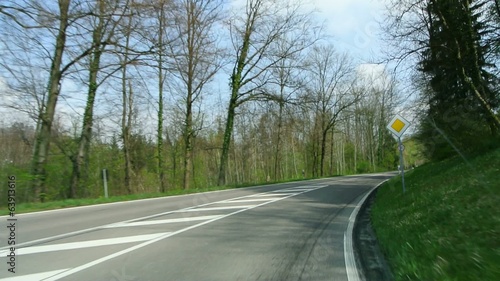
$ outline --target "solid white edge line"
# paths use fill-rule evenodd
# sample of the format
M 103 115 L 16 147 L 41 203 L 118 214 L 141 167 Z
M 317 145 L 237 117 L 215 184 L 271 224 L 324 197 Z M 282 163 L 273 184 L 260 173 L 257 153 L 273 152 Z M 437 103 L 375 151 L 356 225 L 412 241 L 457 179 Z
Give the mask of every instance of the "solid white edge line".
M 152 240 L 147 241 L 142 243 L 123 250 L 109 255 L 80 266 L 73 268 L 50 277 L 40 281 L 55 281 L 86 269 L 114 258 L 133 251 L 144 247 L 167 238 L 187 231 L 224 218 L 246 211 L 252 209 L 289 198 L 310 191 L 318 189 L 325 187 L 323 186 L 296 194 L 284 197 L 277 200 L 262 203 L 258 205 L 254 205 L 246 209 L 243 209 L 206 221 L 200 223 L 171 233 L 166 234 Z
M 364 197 L 360 200 L 350 215 L 347 229 L 344 234 L 344 254 L 346 270 L 347 277 L 348 281 L 359 281 L 361 280 L 358 268 L 356 262 L 354 253 L 353 240 L 353 230 L 355 221 L 360 208 L 369 195 L 377 188 L 390 179 L 386 179 L 374 187 L 366 193 Z

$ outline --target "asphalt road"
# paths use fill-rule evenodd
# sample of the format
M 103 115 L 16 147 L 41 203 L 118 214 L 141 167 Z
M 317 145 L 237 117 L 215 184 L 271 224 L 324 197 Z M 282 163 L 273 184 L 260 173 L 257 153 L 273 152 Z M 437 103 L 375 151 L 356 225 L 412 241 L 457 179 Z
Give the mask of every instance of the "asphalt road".
M 17 215 L 14 221 L 7 221 L 8 217 L 0 217 L 0 221 L 3 225 L 0 231 L 0 280 L 103 280 L 139 281 L 158 280 L 205 280 L 341 280 L 351 280 L 353 269 L 347 256 L 352 252 L 348 226 L 351 215 L 366 193 L 393 174 L 387 173 L 333 178 L 181 196 L 102 205 Z M 16 244 L 15 258 L 11 257 L 7 239 L 13 232 Z M 9 229 L 14 222 L 15 230 Z

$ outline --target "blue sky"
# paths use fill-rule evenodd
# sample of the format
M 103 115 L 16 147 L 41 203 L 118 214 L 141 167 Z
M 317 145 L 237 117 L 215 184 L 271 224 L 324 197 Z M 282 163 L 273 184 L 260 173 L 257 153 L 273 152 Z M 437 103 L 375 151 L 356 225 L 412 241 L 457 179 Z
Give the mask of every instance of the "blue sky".
M 302 0 L 308 3 L 307 7 L 317 10 L 318 16 L 318 20 L 325 22 L 325 30 L 327 34 L 333 37 L 333 42 L 338 51 L 344 51 L 349 53 L 356 61 L 359 66 L 358 71 L 372 73 L 380 73 L 384 67 L 367 64 L 373 62 L 376 57 L 380 56 L 381 44 L 379 40 L 379 22 L 382 18 L 383 14 L 385 0 Z M 63 103 L 59 106 L 59 110 L 72 112 L 74 110 L 67 108 Z M 241 3 L 245 0 L 231 0 L 232 4 Z M 3 82 L 0 78 L 0 90 L 5 90 Z M 225 75 L 223 79 L 224 86 L 228 81 Z M 217 85 L 213 85 L 214 88 L 217 89 Z
M 375 57 L 380 55 L 381 44 L 379 38 L 379 22 L 383 17 L 385 4 L 386 0 L 309 0 L 311 4 L 319 13 L 319 14 L 326 22 L 327 33 L 333 36 L 335 44 L 339 50 L 350 52 L 353 57 L 361 60 L 361 62 L 369 62 Z
M 327 33 L 333 36 L 334 43 L 338 50 L 347 52 L 355 59 L 358 66 L 358 71 L 367 75 L 375 77 L 385 72 L 386 65 L 376 65 L 371 63 L 384 59 L 382 51 L 385 45 L 381 39 L 380 22 L 383 22 L 386 6 L 389 0 L 304 0 L 311 2 L 313 6 L 326 21 Z M 402 103 L 396 110 L 415 124 L 415 117 L 411 107 L 411 101 Z M 406 91 L 399 88 L 405 85 L 398 85 L 398 93 L 403 93 Z M 390 64 L 387 70 L 392 71 Z M 409 132 L 413 130 L 415 126 L 412 126 Z M 407 92 L 404 96 L 408 96 Z M 406 108 L 410 105 L 410 109 Z

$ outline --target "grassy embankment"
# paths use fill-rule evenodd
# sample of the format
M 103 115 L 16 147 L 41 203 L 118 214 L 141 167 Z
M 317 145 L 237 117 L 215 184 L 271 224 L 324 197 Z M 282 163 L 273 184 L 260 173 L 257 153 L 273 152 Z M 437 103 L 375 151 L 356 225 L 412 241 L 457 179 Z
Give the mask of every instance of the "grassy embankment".
M 437 163 L 429 163 L 405 174 L 406 193 L 402 195 L 401 177 L 395 178 L 380 187 L 372 211 L 372 222 L 380 244 L 396 280 L 462 281 L 471 281 L 475 280 L 488 281 L 500 280 L 500 149 L 466 160 L 458 157 Z

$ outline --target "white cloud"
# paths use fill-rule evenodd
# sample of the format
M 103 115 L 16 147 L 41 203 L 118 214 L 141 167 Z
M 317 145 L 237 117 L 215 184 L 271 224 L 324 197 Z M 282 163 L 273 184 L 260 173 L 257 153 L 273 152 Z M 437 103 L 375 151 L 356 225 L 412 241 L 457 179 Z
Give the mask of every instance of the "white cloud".
M 385 65 L 377 64 L 371 64 L 365 63 L 367 64 L 360 64 L 356 70 L 359 76 L 367 80 L 372 82 L 374 87 L 375 86 L 381 89 L 387 89 L 390 85 L 392 78 L 387 74 L 386 70 Z
M 378 41 L 379 25 L 382 16 L 385 0 L 310 0 L 314 6 L 326 21 L 328 30 L 334 37 L 334 39 L 338 46 L 350 52 L 354 52 L 366 59 L 371 55 L 379 52 L 380 45 Z
M 318 15 L 317 19 L 321 22 L 325 21 L 326 27 L 326 32 L 333 37 L 336 45 L 340 50 L 348 52 L 366 61 L 380 53 L 380 44 L 378 39 L 379 33 L 379 22 L 381 21 L 384 7 L 388 0 L 295 0 L 305 4 L 305 9 L 309 9 L 317 11 Z M 233 9 L 244 6 L 247 0 L 229 0 L 230 8 Z

